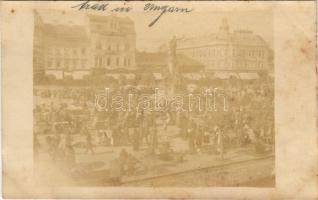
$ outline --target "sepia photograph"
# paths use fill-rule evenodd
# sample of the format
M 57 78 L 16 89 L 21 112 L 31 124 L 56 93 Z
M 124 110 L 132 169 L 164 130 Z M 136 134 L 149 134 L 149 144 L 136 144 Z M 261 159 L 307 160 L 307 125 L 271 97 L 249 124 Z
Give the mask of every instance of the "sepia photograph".
M 59 186 L 83 186 L 88 187 L 105 186 L 156 187 L 275 187 L 274 61 L 272 11 L 268 10 L 262 11 L 197 13 L 179 23 L 177 17 L 166 18 L 162 16 L 150 25 L 143 18 L 143 14 L 138 13 L 120 14 L 89 13 L 72 11 L 34 9 L 33 55 L 33 132 L 34 174 L 37 184 Z M 160 28 L 166 25 L 164 20 L 169 20 L 174 27 L 173 32 L 162 32 Z M 195 30 L 195 22 L 204 18 L 212 22 Z M 162 9 L 149 2 L 146 6 L 148 10 Z
M 316 10 L 314 1 L 83 1 L 1 1 L 1 101 L 2 197 L 6 199 L 214 199 L 318 199 L 317 95 L 316 44 Z

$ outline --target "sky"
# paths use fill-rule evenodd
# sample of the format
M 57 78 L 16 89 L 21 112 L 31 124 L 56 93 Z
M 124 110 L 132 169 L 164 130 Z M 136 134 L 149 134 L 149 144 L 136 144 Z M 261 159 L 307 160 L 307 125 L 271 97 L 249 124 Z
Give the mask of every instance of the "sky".
M 152 27 L 148 27 L 148 24 L 156 18 L 161 13 L 157 12 L 131 12 L 127 14 L 116 14 L 116 16 L 127 16 L 134 21 L 136 34 L 136 47 L 138 51 L 156 52 L 163 43 L 167 43 L 174 35 L 178 38 L 187 37 L 192 37 L 212 34 L 217 32 L 223 18 L 227 18 L 231 33 L 234 30 L 250 30 L 259 35 L 267 42 L 270 47 L 273 47 L 273 29 L 272 12 L 269 10 L 257 10 L 235 11 L 218 12 L 204 11 L 205 10 L 199 12 L 181 13 L 164 13 L 161 17 Z M 64 12 L 67 14 L 61 15 L 62 11 L 58 11 L 59 14 L 52 12 L 42 11 L 45 15 L 48 21 L 55 23 L 70 23 L 79 25 L 87 23 L 85 21 L 84 12 Z M 92 13 L 96 15 L 101 13 Z
M 250 30 L 254 33 L 261 36 L 272 48 L 273 43 L 273 34 L 272 25 L 273 25 L 271 12 L 267 11 L 245 11 L 243 12 L 205 12 L 186 14 L 181 14 L 177 15 L 168 13 L 164 15 L 158 20 L 156 24 L 149 28 L 148 25 L 157 15 L 143 14 L 138 14 L 130 15 L 130 19 L 134 20 L 137 37 L 136 45 L 138 50 L 152 51 L 156 51 L 162 43 L 169 41 L 175 34 L 177 38 L 186 37 L 190 37 L 213 34 L 217 32 L 223 18 L 227 18 L 231 33 L 234 30 Z

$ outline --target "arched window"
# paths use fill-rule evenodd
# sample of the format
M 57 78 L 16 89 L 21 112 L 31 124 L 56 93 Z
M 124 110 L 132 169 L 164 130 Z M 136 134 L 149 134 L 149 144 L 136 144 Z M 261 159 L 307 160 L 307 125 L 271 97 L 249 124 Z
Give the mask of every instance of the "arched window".
M 107 59 L 107 66 L 110 66 L 111 64 L 111 58 L 109 56 Z
M 99 67 L 102 67 L 102 58 L 103 57 L 99 56 Z
M 73 61 L 73 65 L 75 69 L 78 68 L 78 62 L 75 58 Z
M 65 59 L 64 61 L 64 65 L 67 69 L 69 66 L 69 59 Z
M 95 67 L 99 66 L 98 65 L 98 58 L 99 57 L 95 56 Z
M 116 60 L 116 65 L 119 66 L 119 57 L 117 57 Z
M 127 61 L 125 56 L 123 59 L 123 62 L 125 63 L 123 63 L 126 68 L 127 65 Z
M 101 43 L 99 41 L 96 45 L 96 49 L 101 49 L 102 47 Z
M 56 59 L 56 67 L 59 68 L 61 67 L 61 63 L 59 59 Z
M 84 69 L 86 68 L 86 60 L 82 60 L 81 63 L 82 67 L 81 65 L 82 69 Z

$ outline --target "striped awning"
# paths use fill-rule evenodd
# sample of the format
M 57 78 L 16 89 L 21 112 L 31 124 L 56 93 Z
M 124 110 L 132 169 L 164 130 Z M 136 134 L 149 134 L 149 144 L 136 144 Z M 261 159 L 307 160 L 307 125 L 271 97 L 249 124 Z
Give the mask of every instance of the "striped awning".
M 260 76 L 256 73 L 239 73 L 240 80 L 241 79 L 247 80 L 258 79 L 259 77 Z

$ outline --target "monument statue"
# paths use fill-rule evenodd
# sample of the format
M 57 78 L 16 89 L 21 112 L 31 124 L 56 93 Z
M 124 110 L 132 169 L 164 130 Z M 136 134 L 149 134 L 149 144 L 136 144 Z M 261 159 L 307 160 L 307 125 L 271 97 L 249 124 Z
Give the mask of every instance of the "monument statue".
M 175 59 L 176 57 L 176 53 L 177 41 L 176 36 L 173 36 L 173 37 L 170 42 L 170 46 L 169 44 L 170 48 L 170 55 L 173 56 L 171 57 Z

